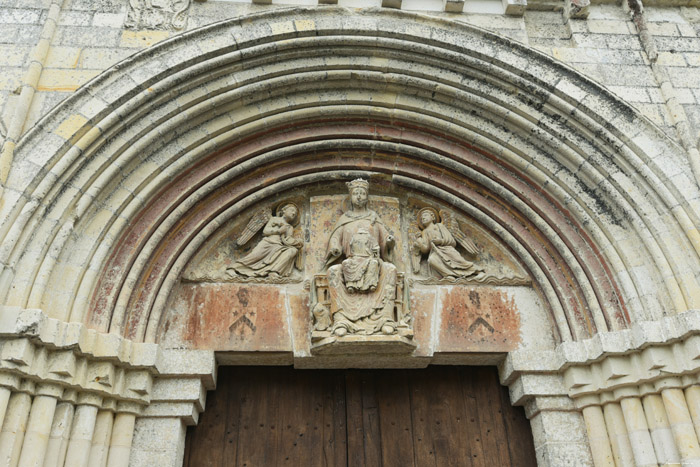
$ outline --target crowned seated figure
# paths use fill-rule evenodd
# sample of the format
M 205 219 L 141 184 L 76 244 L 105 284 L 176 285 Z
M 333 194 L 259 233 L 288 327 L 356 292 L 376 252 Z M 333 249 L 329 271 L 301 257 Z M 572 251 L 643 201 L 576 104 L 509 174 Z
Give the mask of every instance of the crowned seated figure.
M 359 179 L 348 183 L 351 205 L 351 209 L 343 214 L 335 225 L 330 237 L 326 258 L 327 277 L 331 301 L 332 332 L 339 337 L 349 333 L 370 335 L 375 333 L 392 334 L 396 332 L 397 325 L 394 310 L 396 291 L 397 269 L 390 261 L 395 241 L 379 217 L 377 213 L 367 208 L 369 185 L 367 181 Z

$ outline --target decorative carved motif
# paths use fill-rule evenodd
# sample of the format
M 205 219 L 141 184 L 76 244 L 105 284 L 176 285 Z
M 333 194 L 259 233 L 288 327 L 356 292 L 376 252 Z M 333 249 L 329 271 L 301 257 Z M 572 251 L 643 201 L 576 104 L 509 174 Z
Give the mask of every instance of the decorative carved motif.
M 412 271 L 416 276 L 408 282 L 429 285 L 506 285 L 513 286 L 531 284 L 531 279 L 509 269 L 494 269 L 492 264 L 485 267 L 477 263 L 480 253 L 479 249 L 472 239 L 465 233 L 453 213 L 447 210 L 438 210 L 432 207 L 423 207 L 418 211 L 417 222 L 409 226 L 409 237 L 413 237 L 410 254 Z
M 258 211 L 250 220 L 236 243 L 239 247 L 244 245 L 264 226 L 262 233 L 263 237 L 250 253 L 236 261 L 226 272 L 231 276 L 241 276 L 247 278 L 270 277 L 275 278 L 289 277 L 295 266 L 300 270 L 300 259 L 299 250 L 303 244 L 302 240 L 293 236 L 294 225 L 299 220 L 299 210 L 295 203 L 282 203 L 277 209 L 274 216 L 269 208 Z
M 128 14 L 125 23 L 125 27 L 131 29 L 179 30 L 184 28 L 187 20 L 187 14 L 190 4 L 190 0 L 130 0 Z
M 471 256 L 475 256 L 479 253 L 476 245 L 461 231 L 457 222 L 449 211 L 443 210 L 439 212 L 433 208 L 427 207 L 420 210 L 418 214 L 418 223 L 421 233 L 416 235 L 412 248 L 412 266 L 414 274 L 420 273 L 420 263 L 423 256 L 427 254 L 427 261 L 431 272 L 439 277 L 454 280 L 461 278 L 472 277 L 482 273 L 484 269 L 467 260 L 455 249 L 458 244 Z

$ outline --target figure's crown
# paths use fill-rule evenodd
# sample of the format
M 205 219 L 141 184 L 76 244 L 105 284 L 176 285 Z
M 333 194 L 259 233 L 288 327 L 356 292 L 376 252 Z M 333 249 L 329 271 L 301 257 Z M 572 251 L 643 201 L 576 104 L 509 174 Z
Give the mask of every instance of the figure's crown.
M 346 183 L 347 186 L 349 191 L 352 192 L 353 189 L 358 188 L 362 188 L 366 190 L 368 190 L 369 186 L 369 182 L 365 180 L 361 179 L 356 179 L 354 180 Z

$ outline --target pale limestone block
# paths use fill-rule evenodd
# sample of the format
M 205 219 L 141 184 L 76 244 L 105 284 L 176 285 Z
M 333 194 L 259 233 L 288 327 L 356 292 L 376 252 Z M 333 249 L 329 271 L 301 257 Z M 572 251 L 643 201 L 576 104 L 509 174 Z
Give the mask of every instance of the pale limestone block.
M 103 70 L 117 63 L 135 52 L 134 48 L 112 48 L 97 47 L 93 48 L 83 48 L 80 58 L 80 66 L 87 69 L 96 69 Z
M 677 24 L 677 26 L 679 30 L 681 36 L 694 38 L 698 37 L 698 34 L 692 24 Z
M 60 26 L 89 26 L 92 22 L 93 13 L 86 11 L 77 11 L 63 10 L 60 14 L 57 24 Z
M 592 466 L 593 462 L 586 438 L 585 431 L 585 426 L 582 415 L 578 412 L 550 412 L 544 411 L 531 418 L 531 423 L 538 465 L 553 466 L 569 465 Z
M 80 52 L 83 50 L 79 47 L 54 46 L 56 47 L 51 47 L 44 63 L 44 68 L 75 68 L 79 65 Z
M 16 466 L 18 463 L 28 419 L 31 405 L 31 398 L 28 394 L 16 392 L 11 395 L 0 435 L 0 465 L 5 466 Z
M 121 34 L 121 38 L 119 43 L 119 47 L 136 48 L 146 48 L 168 38 L 172 34 L 168 31 L 150 30 L 142 30 L 136 31 L 124 30 Z
M 627 21 L 589 19 L 587 24 L 591 33 L 610 34 L 630 34 L 630 29 Z
M 4 8 L 0 10 L 0 23 L 5 24 L 39 24 L 40 20 L 40 10 L 35 9 L 13 8 Z
M 62 402 L 57 405 L 47 447 L 46 455 L 44 459 L 44 467 L 63 467 L 67 450 L 71 427 L 74 414 L 74 407 L 72 403 L 66 402 Z
M 142 418 L 137 419 L 135 426 L 130 461 L 130 466 L 137 467 L 148 465 L 157 465 L 161 467 L 181 467 L 183 459 L 186 428 L 179 418 Z
M 55 397 L 37 395 L 33 400 L 19 461 L 19 467 L 38 467 L 43 465 L 52 424 L 55 412 L 57 400 Z
M 151 401 L 190 401 L 197 402 L 200 406 L 200 410 L 203 410 L 204 399 L 206 396 L 206 391 L 201 382 L 198 378 L 184 379 L 176 378 L 178 379 L 157 379 L 153 385 L 153 389 L 151 393 Z
M 464 0 L 443 0 L 443 11 L 451 13 L 462 13 L 464 6 Z
M 686 23 L 686 21 L 678 8 L 669 8 L 658 6 L 659 7 L 654 6 L 646 7 L 644 9 L 647 17 L 647 21 L 652 22 Z
M 647 25 L 649 31 L 652 35 L 661 36 L 676 36 L 680 35 L 676 24 L 670 23 L 660 23 L 648 22 Z
M 125 16 L 123 13 L 102 13 L 98 11 L 94 15 L 92 23 L 93 26 L 101 27 L 120 28 L 122 27 L 124 22 Z

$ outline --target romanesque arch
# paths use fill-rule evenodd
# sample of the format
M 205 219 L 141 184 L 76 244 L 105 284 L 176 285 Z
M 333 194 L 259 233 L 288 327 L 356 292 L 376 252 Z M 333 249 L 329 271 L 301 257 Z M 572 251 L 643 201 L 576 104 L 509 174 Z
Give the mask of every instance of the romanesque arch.
M 583 429 L 581 410 L 589 427 L 606 426 L 611 438 L 589 441 L 594 458 L 647 455 L 651 440 L 631 441 L 631 453 L 618 454 L 612 414 L 603 421 L 602 403 L 621 399 L 622 411 L 631 412 L 629 392 L 674 398 L 694 405 L 692 331 L 698 327 L 693 314 L 683 313 L 700 305 L 700 254 L 698 191 L 682 150 L 627 104 L 571 69 L 531 49 L 473 27 L 426 16 L 382 10 L 361 11 L 318 8 L 265 12 L 214 24 L 172 38 L 120 62 L 80 89 L 43 119 L 19 143 L 1 207 L 0 295 L 8 310 L 38 309 L 35 338 L 59 348 L 80 348 L 79 358 L 111 357 L 124 372 L 146 365 L 123 352 L 125 346 L 156 351 L 166 306 L 186 266 L 206 241 L 240 214 L 282 193 L 365 176 L 386 192 L 415 193 L 466 216 L 517 259 L 530 277 L 543 306 L 536 325 L 554 338 L 545 345 L 515 349 L 501 367 L 502 382 L 511 386 L 512 401 L 527 405 L 529 413 L 543 428 L 535 436 L 543 461 L 554 465 L 564 450 L 590 463 L 589 443 L 583 435 L 562 444 L 550 427 L 564 419 Z M 171 372 L 193 380 L 208 372 L 153 360 L 149 378 Z M 113 342 L 107 351 L 86 346 L 85 340 L 68 341 L 69 323 L 83 323 L 82 333 Z M 150 400 L 150 385 L 139 394 L 120 397 L 141 410 Z M 639 355 L 645 374 L 632 372 L 622 353 Z M 211 374 L 213 358 L 210 350 L 191 351 Z M 105 400 L 120 390 L 116 384 L 98 389 Z M 62 337 L 47 337 L 49 327 L 63 330 Z M 133 455 L 148 458 L 148 448 L 139 447 Z M 153 406 L 145 411 L 153 418 L 161 416 Z M 654 387 L 639 392 L 640 382 Z M 673 358 L 668 346 L 680 348 Z

